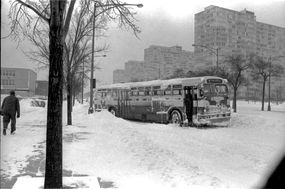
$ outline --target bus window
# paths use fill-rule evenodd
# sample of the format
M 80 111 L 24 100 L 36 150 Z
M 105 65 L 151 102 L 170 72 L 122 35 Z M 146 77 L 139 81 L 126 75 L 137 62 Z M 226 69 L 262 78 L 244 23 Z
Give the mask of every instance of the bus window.
M 131 89 L 130 96 L 138 96 L 138 91 L 136 87 L 132 87 Z
M 204 84 L 203 89 L 204 93 L 207 93 L 205 94 L 210 93 L 212 92 L 211 89 L 211 85 L 207 84 Z
M 173 90 L 173 95 L 182 95 L 182 85 L 174 85 L 172 86 Z
M 160 86 L 154 86 L 153 89 L 153 95 L 161 95 Z
M 216 84 L 215 89 L 217 93 L 227 93 L 228 92 L 227 87 L 226 85 L 220 84 Z
M 151 87 L 145 87 L 145 94 L 146 96 L 150 96 L 151 94 Z
M 181 95 L 182 93 L 181 94 L 181 89 L 173 89 L 173 95 Z
M 105 97 L 106 96 L 106 92 L 102 92 L 101 95 L 101 97 Z
M 98 90 L 95 94 L 95 100 L 97 100 L 101 98 L 101 92 L 98 92 Z
M 172 94 L 171 89 L 171 85 L 167 85 L 169 86 L 164 90 L 164 95 L 171 95 Z
M 140 96 L 144 96 L 145 94 L 144 87 L 139 87 L 138 90 L 138 95 Z
M 199 95 L 198 93 L 199 97 L 199 98 L 203 98 L 204 96 L 204 91 L 201 89 L 199 89 Z
M 164 95 L 171 95 L 171 93 L 172 95 L 171 90 L 165 90 L 164 93 Z
M 138 91 L 131 91 L 131 95 L 134 96 L 138 96 Z
M 112 91 L 112 97 L 117 97 L 117 95 L 116 91 Z

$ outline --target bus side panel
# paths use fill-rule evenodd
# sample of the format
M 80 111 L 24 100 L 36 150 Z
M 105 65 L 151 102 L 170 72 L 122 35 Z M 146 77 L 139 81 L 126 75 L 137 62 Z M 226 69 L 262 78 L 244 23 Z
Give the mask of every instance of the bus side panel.
M 129 99 L 128 94 L 128 90 L 119 90 L 118 92 L 117 109 L 118 115 L 123 118 L 128 118 L 128 116 L 130 113 Z
M 128 116 L 132 119 L 140 120 L 145 121 L 147 121 L 148 114 L 151 113 L 151 104 L 150 97 L 140 96 L 134 96 L 130 98 L 130 116 Z

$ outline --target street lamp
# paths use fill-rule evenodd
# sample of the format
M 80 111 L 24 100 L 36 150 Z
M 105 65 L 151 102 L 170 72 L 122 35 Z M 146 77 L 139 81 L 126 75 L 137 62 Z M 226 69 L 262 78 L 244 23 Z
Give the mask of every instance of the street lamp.
M 219 53 L 220 47 L 214 48 L 209 46 L 196 44 L 192 44 L 193 47 L 200 47 L 205 48 L 211 52 L 212 53 L 216 55 L 216 67 L 218 71 L 219 65 L 219 61 L 218 56 L 219 58 Z
M 83 104 L 84 96 L 84 76 L 85 70 L 84 72 L 85 68 L 85 62 L 83 62 L 82 71 L 82 90 L 81 88 L 82 98 L 81 96 L 82 100 L 82 104 Z M 99 55 L 97 56 L 93 56 L 96 57 L 105 57 L 108 55 Z
M 272 61 L 277 59 L 285 57 L 285 56 L 279 56 L 274 58 L 276 59 L 272 59 L 271 55 L 268 60 L 269 62 L 269 73 L 268 80 L 269 78 L 268 83 L 269 81 L 268 86 L 268 104 L 267 111 L 271 111 L 271 103 L 270 105 L 271 99 L 271 81 L 272 65 Z
M 93 77 L 94 67 L 94 53 L 95 35 L 95 18 L 100 14 L 104 12 L 104 11 L 96 15 L 96 7 L 97 1 L 94 1 L 94 6 L 93 11 L 94 9 L 93 18 L 93 26 L 92 43 L 92 55 L 91 70 L 90 87 L 90 105 L 88 110 L 88 114 L 90 114 L 94 112 L 93 107 L 93 81 L 94 75 Z M 128 6 L 135 6 L 139 8 L 142 8 L 143 6 L 143 4 L 130 4 L 126 3 L 118 4 L 113 3 L 115 4 L 107 4 L 99 5 L 99 7 L 109 7 L 109 8 L 106 9 L 109 10 L 117 6 L 117 7 Z M 99 56 L 102 57 L 106 57 L 106 55 L 102 55 L 104 56 Z M 111 7 L 109 6 L 113 6 Z
M 108 55 L 100 55 L 94 56 L 93 52 L 94 52 L 93 50 L 94 46 L 92 46 L 92 58 L 91 70 L 90 85 L 90 105 L 88 110 L 88 114 L 90 114 L 94 112 L 93 107 L 93 94 L 94 78 L 94 57 L 105 57 Z M 83 88 L 82 91 L 83 93 Z M 83 100 L 83 95 L 82 98 Z

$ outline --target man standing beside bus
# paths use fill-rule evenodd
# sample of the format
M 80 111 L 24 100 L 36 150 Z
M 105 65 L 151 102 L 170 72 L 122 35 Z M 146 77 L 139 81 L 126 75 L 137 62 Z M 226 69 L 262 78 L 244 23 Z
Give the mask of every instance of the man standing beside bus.
M 11 90 L 10 93 L 10 95 L 4 98 L 2 105 L 3 117 L 3 135 L 6 135 L 6 130 L 11 119 L 11 135 L 15 134 L 16 126 L 16 113 L 18 119 L 20 116 L 20 107 L 18 98 L 15 95 L 15 91 Z
M 193 118 L 192 120 L 193 112 L 193 102 L 192 93 L 191 95 L 190 90 L 186 90 L 185 93 L 186 91 L 185 99 L 184 97 L 184 102 L 186 109 L 186 114 L 188 122 L 188 126 L 192 126 Z

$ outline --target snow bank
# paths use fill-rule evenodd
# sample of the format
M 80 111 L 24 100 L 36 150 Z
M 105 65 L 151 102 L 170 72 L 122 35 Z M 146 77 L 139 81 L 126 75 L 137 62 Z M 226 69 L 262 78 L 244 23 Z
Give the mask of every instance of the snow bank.
M 73 109 L 73 126 L 63 125 L 63 168 L 71 172 L 71 176 L 84 175 L 102 178 L 102 182 L 113 183 L 112 188 L 182 188 L 252 188 L 261 186 L 271 170 L 285 152 L 285 117 L 284 104 L 276 106 L 272 104 L 272 112 L 260 111 L 260 104 L 238 102 L 238 113 L 233 113 L 232 123 L 230 127 L 220 128 L 182 128 L 171 125 L 135 122 L 115 117 L 107 111 L 97 112 L 87 115 L 89 104 L 77 104 Z M 28 101 L 20 102 L 23 107 L 22 117 L 18 121 L 17 135 L 1 137 L 1 159 L 2 173 L 12 176 L 18 174 L 25 165 L 27 157 L 38 153 L 39 146 L 34 146 L 45 140 L 45 130 L 46 108 L 30 107 Z M 66 122 L 66 104 L 64 103 L 63 121 Z

